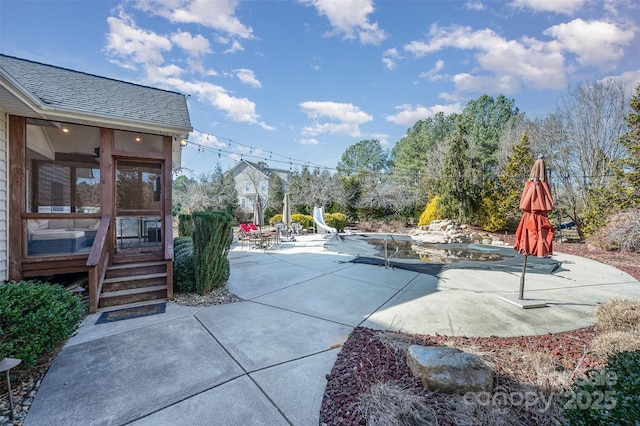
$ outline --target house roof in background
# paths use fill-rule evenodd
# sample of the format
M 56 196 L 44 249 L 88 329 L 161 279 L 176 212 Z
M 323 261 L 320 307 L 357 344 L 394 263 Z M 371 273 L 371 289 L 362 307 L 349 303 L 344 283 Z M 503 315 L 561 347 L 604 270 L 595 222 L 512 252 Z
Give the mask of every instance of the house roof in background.
M 135 84 L 17 58 L 0 54 L 0 84 L 4 90 L 0 94 L 0 101 L 7 112 L 17 114 L 10 109 L 14 106 L 21 116 L 26 111 L 25 104 L 32 112 L 31 116 L 41 118 L 65 120 L 82 124 L 94 123 L 105 119 L 112 123 L 122 123 L 115 128 L 132 129 L 141 129 L 150 128 L 164 134 L 189 133 L 192 129 L 185 95 L 175 92 Z
M 272 168 L 263 163 L 256 163 L 252 162 L 242 159 L 228 172 L 232 173 L 235 177 L 239 172 L 239 168 L 251 167 L 264 175 L 270 179 L 274 174 L 284 175 L 288 176 L 290 173 L 288 170 Z

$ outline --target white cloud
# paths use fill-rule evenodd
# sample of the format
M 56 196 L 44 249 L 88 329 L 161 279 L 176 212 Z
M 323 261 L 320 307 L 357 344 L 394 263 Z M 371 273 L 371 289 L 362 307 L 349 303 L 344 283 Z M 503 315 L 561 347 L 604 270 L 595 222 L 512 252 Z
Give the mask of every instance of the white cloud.
M 235 10 L 239 3 L 239 0 L 138 0 L 135 4 L 136 8 L 165 18 L 174 23 L 192 23 L 201 25 L 228 34 L 229 36 L 249 39 L 253 39 L 253 29 L 241 23 L 235 15 Z
M 371 134 L 369 138 L 377 140 L 379 141 L 381 146 L 385 147 L 390 145 L 389 138 L 390 135 L 381 133 L 376 133 L 378 134 Z
M 482 2 L 478 1 L 467 1 L 465 4 L 465 8 L 468 10 L 480 11 L 485 9 L 485 5 Z
M 195 130 L 190 133 L 189 138 L 189 142 L 195 144 L 202 146 L 213 148 L 226 148 L 226 144 L 218 140 L 215 136 L 200 132 L 200 131 Z
M 145 30 L 138 27 L 130 16 L 120 9 L 117 17 L 110 17 L 106 19 L 109 26 L 109 32 L 105 49 L 109 55 L 119 56 L 123 58 L 117 61 L 124 63 L 123 59 L 138 64 L 150 64 L 159 65 L 164 62 L 163 51 L 169 51 L 172 47 L 172 42 L 166 37 L 149 30 Z
M 431 107 L 427 107 L 420 105 L 403 104 L 396 107 L 400 112 L 394 115 L 390 115 L 386 117 L 387 121 L 400 125 L 411 126 L 419 120 L 423 120 L 433 116 L 439 112 L 442 112 L 446 115 L 453 113 L 458 113 L 462 111 L 462 106 L 456 102 L 455 104 L 443 105 L 435 105 Z
M 190 81 L 186 81 L 175 78 L 170 78 L 159 81 L 155 81 L 152 83 L 167 85 L 183 93 L 187 93 L 197 96 L 201 101 L 206 102 L 218 109 L 225 112 L 230 119 L 237 122 L 243 122 L 257 125 L 267 130 L 274 130 L 274 128 L 260 120 L 260 116 L 255 111 L 256 107 L 255 103 L 246 98 L 240 98 L 231 96 L 225 88 L 208 82 Z
M 602 80 L 612 79 L 620 81 L 624 86 L 626 95 L 629 98 L 635 94 L 637 85 L 640 85 L 640 69 L 636 69 L 638 70 L 628 71 L 616 76 L 611 76 L 603 78 Z
M 545 30 L 542 34 L 555 37 L 565 50 L 575 53 L 578 57 L 578 62 L 584 66 L 599 66 L 606 69 L 608 64 L 624 56 L 624 47 L 630 44 L 634 37 L 634 32 L 630 30 L 624 30 L 612 23 L 601 21 L 585 21 L 581 19 L 576 19 L 568 23 L 556 25 Z
M 429 71 L 420 73 L 419 77 L 428 79 L 432 81 L 440 80 L 444 77 L 438 73 L 444 69 L 444 61 L 440 60 L 437 60 L 437 61 L 433 68 Z
M 538 12 L 546 12 L 561 13 L 571 15 L 579 10 L 591 0 L 514 0 L 510 5 L 513 7 L 521 9 L 529 9 Z
M 506 93 L 514 93 L 523 86 L 536 89 L 560 89 L 566 87 L 567 72 L 569 71 L 564 54 L 570 49 L 577 50 L 579 45 L 566 34 L 570 32 L 563 26 L 564 33 L 555 26 L 547 35 L 563 35 L 564 39 L 552 40 L 547 42 L 524 36 L 518 40 L 508 40 L 489 29 L 475 30 L 471 28 L 456 25 L 442 28 L 435 25 L 430 28 L 426 41 L 419 40 L 408 43 L 403 48 L 418 58 L 445 49 L 452 48 L 474 51 L 479 67 L 473 74 L 459 74 L 453 78 L 457 90 L 489 91 L 491 89 Z M 617 46 L 618 40 L 627 40 L 620 34 L 612 41 L 602 40 L 604 34 L 600 31 L 600 38 L 589 38 L 590 42 L 597 47 L 601 45 Z
M 317 140 L 318 139 L 313 138 L 304 138 L 299 140 L 300 144 L 305 145 L 317 145 L 321 143 Z
M 241 43 L 237 40 L 233 40 L 231 43 L 230 47 L 223 52 L 224 54 L 234 53 L 238 51 L 243 51 L 245 50 Z
M 171 35 L 171 39 L 175 45 L 177 45 L 187 52 L 190 57 L 195 57 L 197 58 L 211 52 L 209 41 L 201 35 L 192 36 L 190 33 L 181 31 Z
M 314 136 L 321 134 L 347 134 L 353 137 L 361 136 L 360 125 L 373 120 L 372 116 L 362 111 L 356 106 L 349 103 L 340 103 L 328 101 L 308 101 L 300 104 L 303 111 L 308 117 L 316 121 L 313 125 L 303 128 L 303 134 Z M 329 120 L 324 122 L 319 122 L 320 119 Z
M 170 78 L 175 78 L 180 77 L 183 73 L 183 69 L 174 64 L 164 66 L 160 66 L 148 65 L 145 70 L 146 70 L 147 78 L 156 81 L 161 81 Z
M 259 80 L 257 80 L 255 76 L 253 71 L 249 69 L 237 69 L 233 71 L 236 73 L 236 77 L 244 84 L 257 88 L 259 88 L 262 86 Z
M 378 22 L 369 22 L 369 15 L 374 12 L 373 0 L 300 0 L 301 3 L 314 6 L 320 15 L 325 15 L 333 27 L 333 31 L 328 33 L 329 37 L 338 34 L 343 34 L 346 39 L 353 39 L 358 38 L 362 44 L 367 44 L 378 45 L 388 37 L 385 31 L 378 27 Z
M 391 48 L 384 51 L 382 61 L 386 68 L 390 70 L 396 70 L 397 66 L 396 60 L 402 59 L 398 52 L 396 48 Z

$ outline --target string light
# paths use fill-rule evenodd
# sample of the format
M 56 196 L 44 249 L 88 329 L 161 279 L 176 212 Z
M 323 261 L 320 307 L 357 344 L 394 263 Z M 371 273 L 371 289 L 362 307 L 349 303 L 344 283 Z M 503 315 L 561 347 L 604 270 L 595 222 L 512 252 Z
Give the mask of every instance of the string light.
M 238 152 L 219 148 L 214 148 L 195 143 L 185 140 L 185 145 L 197 145 L 199 153 L 208 151 L 214 153 L 218 151 L 218 158 L 226 158 L 233 161 L 237 164 L 240 161 L 245 161 L 245 158 L 250 158 L 256 161 L 261 161 L 265 162 L 269 161 L 282 164 L 289 164 L 289 170 L 292 171 L 294 166 L 302 168 L 314 167 L 319 170 L 334 171 L 338 169 L 310 162 L 307 160 L 301 160 L 282 155 L 269 150 L 269 158 L 254 154 L 254 150 L 257 154 L 260 150 L 254 147 L 240 143 L 231 139 L 210 134 L 197 129 L 193 129 L 206 136 L 208 142 L 210 142 L 210 137 L 219 140 L 224 140 L 229 148 L 234 144 L 248 149 L 250 153 L 240 153 L 240 160 L 238 160 Z M 273 157 L 282 157 L 282 161 Z

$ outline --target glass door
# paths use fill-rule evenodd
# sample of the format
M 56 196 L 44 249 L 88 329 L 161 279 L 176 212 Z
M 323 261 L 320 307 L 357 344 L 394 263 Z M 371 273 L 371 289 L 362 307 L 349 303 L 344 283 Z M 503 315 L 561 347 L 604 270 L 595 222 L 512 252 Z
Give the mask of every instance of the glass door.
M 162 227 L 162 164 L 158 162 L 137 162 L 129 160 L 120 160 L 116 161 L 115 188 L 116 217 L 115 226 L 116 243 L 115 248 L 117 254 L 131 254 L 161 252 L 163 247 L 161 231 Z

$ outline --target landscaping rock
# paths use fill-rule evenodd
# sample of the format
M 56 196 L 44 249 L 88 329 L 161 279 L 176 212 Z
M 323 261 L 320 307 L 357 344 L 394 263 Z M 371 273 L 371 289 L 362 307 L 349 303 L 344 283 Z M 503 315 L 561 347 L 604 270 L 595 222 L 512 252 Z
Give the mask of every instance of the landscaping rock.
M 493 391 L 493 373 L 491 368 L 477 356 L 451 347 L 428 347 L 416 345 L 411 345 L 407 353 L 407 363 L 414 376 L 420 376 L 422 384 L 425 388 L 435 392 L 464 394 L 468 392 Z

